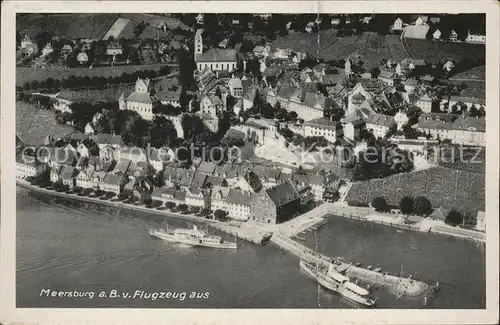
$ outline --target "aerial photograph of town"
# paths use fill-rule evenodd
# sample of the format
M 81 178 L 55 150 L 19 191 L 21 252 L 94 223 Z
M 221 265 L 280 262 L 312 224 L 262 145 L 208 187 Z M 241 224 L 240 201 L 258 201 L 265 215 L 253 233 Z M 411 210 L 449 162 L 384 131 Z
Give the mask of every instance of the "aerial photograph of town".
M 313 308 L 446 309 L 486 309 L 486 229 L 485 222 L 486 110 L 486 15 L 434 13 L 369 14 L 133 13 L 16 13 L 16 307 L 22 308 Z

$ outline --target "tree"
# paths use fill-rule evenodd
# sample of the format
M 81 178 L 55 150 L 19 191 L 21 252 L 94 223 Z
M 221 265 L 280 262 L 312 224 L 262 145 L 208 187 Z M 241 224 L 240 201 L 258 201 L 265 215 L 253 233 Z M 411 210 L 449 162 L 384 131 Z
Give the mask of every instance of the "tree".
M 451 209 L 453 210 L 450 210 L 445 219 L 445 221 L 447 224 L 456 225 L 460 224 L 463 222 L 463 218 L 462 214 L 455 209 Z
M 218 209 L 214 211 L 214 217 L 217 219 L 223 219 L 227 216 L 227 212 L 219 209 Z
M 421 196 L 419 196 L 415 198 L 414 203 L 414 212 L 418 214 L 425 217 L 432 213 L 432 205 L 428 198 Z
M 178 207 L 179 210 L 182 211 L 186 211 L 188 210 L 188 206 L 185 204 L 180 204 Z
M 400 200 L 399 206 L 400 210 L 403 214 L 409 214 L 413 212 L 414 208 L 414 202 L 412 197 L 406 196 Z
M 163 203 L 159 200 L 153 200 L 152 205 L 154 208 L 157 208 L 161 206 L 162 204 Z
M 107 198 L 112 198 L 116 196 L 116 193 L 112 191 L 107 191 L 109 192 L 105 192 L 107 193 L 105 194 Z
M 151 205 L 152 201 L 151 195 L 145 192 L 143 192 L 142 194 L 141 192 L 140 200 L 141 204 L 147 205 Z
M 381 197 L 374 197 L 371 202 L 372 207 L 378 212 L 385 212 L 388 210 L 388 206 L 386 201 L 385 198 Z
M 175 208 L 176 206 L 177 205 L 173 202 L 169 201 L 168 200 L 165 204 L 166 207 L 171 210 Z

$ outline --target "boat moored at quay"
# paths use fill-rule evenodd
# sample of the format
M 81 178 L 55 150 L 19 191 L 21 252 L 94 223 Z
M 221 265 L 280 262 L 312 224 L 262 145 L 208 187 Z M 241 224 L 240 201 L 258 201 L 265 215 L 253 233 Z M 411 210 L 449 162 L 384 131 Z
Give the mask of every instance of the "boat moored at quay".
M 168 229 L 159 229 L 149 228 L 149 233 L 150 235 L 168 242 L 177 243 L 192 246 L 209 247 L 214 248 L 231 249 L 235 249 L 239 246 L 234 242 L 229 242 L 224 240 L 219 236 L 210 235 L 200 229 L 194 224 L 192 229 L 177 228 L 172 230 Z
M 308 275 L 314 279 L 322 286 L 337 293 L 347 299 L 358 304 L 368 307 L 374 306 L 375 302 L 370 296 L 369 291 L 361 287 L 350 281 L 348 277 L 336 271 L 333 264 L 329 264 L 328 266 L 322 265 L 317 265 L 301 260 L 300 263 L 300 268 L 305 271 Z

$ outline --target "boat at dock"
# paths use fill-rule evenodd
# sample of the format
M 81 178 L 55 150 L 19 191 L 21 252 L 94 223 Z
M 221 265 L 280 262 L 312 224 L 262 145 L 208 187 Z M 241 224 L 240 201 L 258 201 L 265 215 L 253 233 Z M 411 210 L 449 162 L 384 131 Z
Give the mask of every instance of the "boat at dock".
M 234 242 L 230 242 L 223 240 L 220 236 L 216 236 L 210 235 L 203 231 L 198 229 L 194 224 L 192 229 L 177 228 L 173 230 L 168 229 L 157 229 L 149 228 L 149 234 L 154 237 L 164 240 L 168 242 L 183 244 L 191 246 L 209 247 L 213 248 L 236 249 L 238 245 Z
M 318 282 L 318 284 L 334 292 L 351 301 L 364 306 L 369 307 L 373 306 L 376 302 L 369 296 L 369 291 L 350 281 L 348 277 L 340 273 L 335 269 L 334 265 L 330 263 L 328 266 L 322 265 L 317 265 L 301 260 L 300 263 L 300 268 L 307 274 Z

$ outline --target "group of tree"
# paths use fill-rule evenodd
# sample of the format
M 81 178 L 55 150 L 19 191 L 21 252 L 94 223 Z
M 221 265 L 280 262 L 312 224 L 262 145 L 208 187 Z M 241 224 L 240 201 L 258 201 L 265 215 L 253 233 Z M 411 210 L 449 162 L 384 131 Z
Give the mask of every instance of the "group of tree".
M 426 217 L 431 214 L 433 210 L 431 202 L 427 198 L 423 196 L 419 196 L 414 199 L 410 196 L 406 196 L 400 199 L 399 208 L 402 213 L 408 215 L 413 213 L 421 216 Z M 390 207 L 387 203 L 386 199 L 382 197 L 378 196 L 373 198 L 371 202 L 371 206 L 378 212 L 386 212 L 390 211 Z
M 375 178 L 383 178 L 393 174 L 408 172 L 413 169 L 413 161 L 411 152 L 392 146 L 387 146 L 383 140 L 379 139 L 374 143 L 368 145 L 370 150 L 359 152 L 357 156 L 350 158 L 356 158 L 352 170 L 352 174 L 353 180 L 360 181 Z
M 43 81 L 33 80 L 25 83 L 17 90 L 34 90 L 43 89 L 56 91 L 62 88 L 67 89 L 89 88 L 96 89 L 104 89 L 114 84 L 133 83 L 139 78 L 153 78 L 169 74 L 171 69 L 167 66 L 163 66 L 158 71 L 152 70 L 142 70 L 129 73 L 125 72 L 118 76 L 103 77 L 89 76 L 78 76 L 72 75 L 66 78 L 58 79 L 54 79 L 50 77 Z

